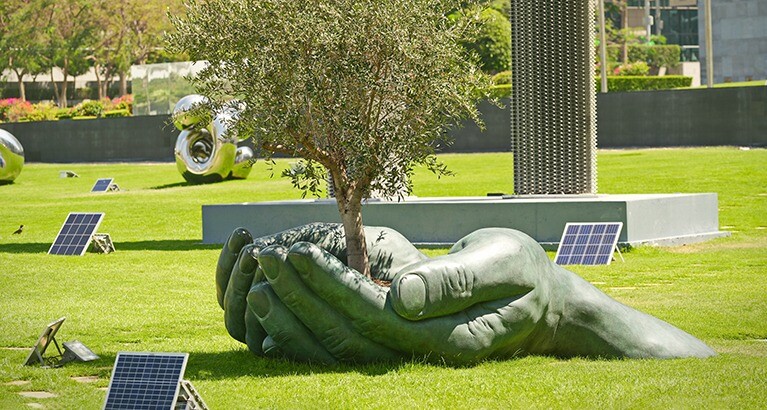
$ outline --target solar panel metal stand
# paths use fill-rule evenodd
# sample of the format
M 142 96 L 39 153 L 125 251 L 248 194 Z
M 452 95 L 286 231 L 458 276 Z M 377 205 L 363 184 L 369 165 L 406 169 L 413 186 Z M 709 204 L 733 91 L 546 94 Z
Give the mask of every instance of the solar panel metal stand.
M 119 186 L 115 183 L 113 183 L 109 185 L 108 191 L 120 191 L 120 190 Z
M 180 387 L 175 410 L 208 410 L 207 406 L 190 381 L 186 380 L 182 380 L 180 383 Z
M 66 318 L 62 316 L 61 318 L 47 325 L 37 340 L 24 363 L 24 365 L 30 365 L 39 364 L 45 367 L 51 367 L 62 354 L 61 350 L 55 338 L 55 336 Z M 49 357 L 45 357 L 44 354 L 52 341 L 57 349 L 59 356 Z
M 51 340 L 55 346 L 58 352 L 58 355 L 45 357 L 36 351 L 34 354 L 37 359 L 42 367 L 45 368 L 58 367 L 61 359 L 63 355 L 62 351 L 59 345 L 55 337 L 51 337 Z
M 622 253 L 616 243 L 615 249 L 617 252 L 622 262 L 625 263 L 625 260 L 623 256 L 622 257 Z M 614 256 L 613 259 L 615 259 Z
M 94 251 L 98 253 L 108 254 L 115 251 L 114 245 L 109 234 L 107 233 L 96 233 L 92 235 L 92 240 L 90 248 Z

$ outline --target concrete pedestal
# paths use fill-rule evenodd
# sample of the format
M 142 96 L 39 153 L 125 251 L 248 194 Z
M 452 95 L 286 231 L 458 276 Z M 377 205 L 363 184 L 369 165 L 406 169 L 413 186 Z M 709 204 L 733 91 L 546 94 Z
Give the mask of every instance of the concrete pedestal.
M 624 227 L 618 242 L 634 246 L 642 244 L 673 245 L 687 244 L 729 235 L 719 230 L 718 217 L 718 202 L 716 193 L 694 194 L 577 195 L 558 196 L 411 198 L 402 202 L 370 201 L 363 206 L 363 220 L 366 225 L 390 227 L 400 232 L 414 243 L 424 245 L 450 245 L 470 232 L 483 227 L 506 227 L 523 231 L 547 247 L 557 245 L 566 222 L 623 222 Z M 203 243 L 223 243 L 236 227 L 245 227 L 256 237 L 272 234 L 293 227 L 312 222 L 340 222 L 335 200 L 325 199 L 234 204 L 206 205 L 202 207 Z

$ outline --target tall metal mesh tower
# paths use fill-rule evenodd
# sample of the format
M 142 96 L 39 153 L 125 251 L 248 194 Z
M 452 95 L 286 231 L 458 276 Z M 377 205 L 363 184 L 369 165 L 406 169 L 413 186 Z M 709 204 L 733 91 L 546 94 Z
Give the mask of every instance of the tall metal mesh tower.
M 517 195 L 540 194 L 585 194 L 596 193 L 596 103 L 594 65 L 595 61 L 594 42 L 596 0 L 512 0 L 511 16 L 512 30 L 512 85 L 511 112 L 511 137 L 514 156 L 514 188 Z

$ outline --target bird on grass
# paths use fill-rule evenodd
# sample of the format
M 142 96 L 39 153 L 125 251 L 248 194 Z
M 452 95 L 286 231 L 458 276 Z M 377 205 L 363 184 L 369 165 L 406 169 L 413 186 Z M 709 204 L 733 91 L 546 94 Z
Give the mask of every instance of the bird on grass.
M 22 224 L 17 230 L 13 232 L 14 235 L 19 234 L 21 234 L 23 231 L 24 225 Z

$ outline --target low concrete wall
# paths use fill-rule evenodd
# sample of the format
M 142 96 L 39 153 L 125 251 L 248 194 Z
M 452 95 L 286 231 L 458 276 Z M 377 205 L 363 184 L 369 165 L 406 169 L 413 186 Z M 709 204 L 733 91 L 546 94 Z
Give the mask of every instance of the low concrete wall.
M 624 226 L 619 241 L 626 244 L 635 245 L 647 243 L 680 245 L 727 235 L 719 230 L 717 195 L 713 193 L 701 194 L 604 195 L 584 196 L 509 197 L 505 198 L 492 197 L 410 198 L 403 202 L 371 201 L 362 206 L 365 223 L 370 226 L 388 226 L 400 232 L 413 243 L 444 245 L 451 244 L 474 230 L 486 227 L 506 227 L 523 231 L 544 245 L 552 245 L 558 243 L 566 222 L 623 222 Z M 246 227 L 256 238 L 312 222 L 340 222 L 336 204 L 331 200 L 301 200 L 235 204 L 202 205 L 203 243 L 223 243 L 236 227 Z
M 744 87 L 739 88 L 705 89 L 598 94 L 598 145 L 602 148 L 735 145 L 746 146 L 767 146 L 767 87 Z M 0 128 L 7 130 L 19 140 L 24 148 L 27 162 L 65 163 L 70 162 L 149 161 L 172 161 L 175 142 L 179 132 L 170 124 L 169 116 L 138 116 L 133 117 L 102 119 L 0 124 Z M 504 152 L 510 150 L 510 129 L 509 100 L 505 100 L 503 109 L 485 102 L 479 105 L 487 128 L 483 131 L 469 121 L 449 133 L 456 140 L 452 146 L 440 147 L 440 152 Z

